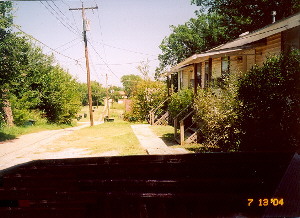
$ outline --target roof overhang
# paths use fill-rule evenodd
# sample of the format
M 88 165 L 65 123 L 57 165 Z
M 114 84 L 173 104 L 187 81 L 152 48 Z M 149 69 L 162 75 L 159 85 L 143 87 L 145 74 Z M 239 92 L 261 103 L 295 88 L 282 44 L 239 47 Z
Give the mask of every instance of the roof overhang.
M 255 55 L 253 54 L 246 54 L 248 53 L 236 54 L 236 53 L 242 50 L 250 49 L 256 46 L 265 38 L 283 31 L 289 29 L 296 27 L 300 25 L 300 13 L 298 13 L 282 20 L 278 21 L 263 28 L 242 36 L 230 42 L 221 45 L 200 54 L 195 54 L 186 59 L 170 69 L 170 71 L 166 72 L 165 75 L 168 76 L 183 69 L 191 64 L 201 62 L 206 60 L 204 59 L 220 56 L 225 56 L 234 54 L 239 55 Z

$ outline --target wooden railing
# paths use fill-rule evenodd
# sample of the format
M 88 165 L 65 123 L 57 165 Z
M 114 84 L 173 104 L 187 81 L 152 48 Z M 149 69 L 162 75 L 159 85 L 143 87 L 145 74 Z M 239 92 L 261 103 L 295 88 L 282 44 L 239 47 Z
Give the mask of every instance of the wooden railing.
M 192 120 L 192 115 L 193 115 L 195 111 L 193 109 L 191 112 L 187 114 L 184 118 L 180 120 L 180 143 L 182 146 L 185 142 L 185 133 L 186 133 L 185 129 L 186 123 L 184 122 Z M 188 125 L 190 126 L 193 124 Z M 187 130 L 187 127 L 186 128 Z
M 160 116 L 156 114 L 159 109 L 161 109 L 170 98 L 166 98 L 165 100 L 160 103 L 157 107 L 150 110 L 149 115 L 150 119 L 149 121 L 150 125 L 155 125 L 157 119 L 158 119 L 163 116 L 164 119 L 168 119 L 168 113 L 167 115 L 165 111 L 161 116 Z M 164 123 L 166 122 L 162 122 L 160 123 Z M 158 126 L 158 123 L 157 124 Z
M 178 114 L 174 117 L 174 137 L 176 141 L 178 138 L 178 128 L 180 123 L 178 122 L 182 119 L 179 118 L 185 114 L 186 113 L 190 113 L 187 111 L 191 110 L 192 103 L 190 104 L 186 107 Z

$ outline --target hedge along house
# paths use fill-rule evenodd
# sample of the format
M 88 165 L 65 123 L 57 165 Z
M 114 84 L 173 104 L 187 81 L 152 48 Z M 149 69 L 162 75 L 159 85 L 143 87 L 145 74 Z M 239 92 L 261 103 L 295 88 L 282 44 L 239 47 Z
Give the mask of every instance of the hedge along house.
M 242 74 L 246 72 L 256 65 L 261 67 L 268 57 L 293 49 L 300 49 L 300 13 L 299 13 L 271 24 L 265 27 L 250 33 L 248 32 L 241 34 L 240 37 L 234 40 L 216 47 L 200 54 L 195 54 L 173 67 L 166 75 L 169 79 L 177 81 L 168 87 L 170 90 L 194 89 L 194 93 L 197 93 L 197 89 L 206 87 L 210 81 L 217 79 L 229 73 L 238 73 Z M 180 144 L 189 143 L 197 141 L 197 133 L 192 134 L 192 137 L 188 138 L 185 133 L 189 128 L 184 124 L 187 123 L 191 124 L 191 112 L 184 112 L 188 115 L 179 121 L 175 119 L 174 125 L 176 138 L 177 134 L 178 122 L 180 122 Z M 177 80 L 173 78 L 177 76 Z

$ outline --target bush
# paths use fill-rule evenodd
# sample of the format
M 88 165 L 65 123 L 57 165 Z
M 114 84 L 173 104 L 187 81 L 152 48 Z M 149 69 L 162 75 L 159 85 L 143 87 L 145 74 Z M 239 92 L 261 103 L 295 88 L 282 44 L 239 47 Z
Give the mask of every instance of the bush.
M 144 121 L 148 118 L 150 110 L 157 107 L 166 97 L 166 87 L 164 83 L 156 81 L 144 80 L 137 84 L 136 88 L 132 94 L 132 99 L 131 97 L 132 102 L 131 107 L 131 112 L 127 112 L 123 118 L 129 121 Z
M 300 144 L 300 53 L 295 51 L 288 54 L 282 55 L 278 57 L 271 57 L 261 68 L 256 67 L 251 70 L 241 79 L 238 90 L 239 94 L 238 97 L 242 103 L 239 108 L 240 128 L 242 132 L 241 139 L 241 150 L 246 151 L 280 151 L 295 150 Z
M 212 85 L 206 89 L 199 90 L 196 98 L 194 102 L 194 108 L 196 111 L 195 115 L 195 119 L 199 120 L 198 125 L 200 129 L 201 135 L 203 138 L 202 144 L 209 150 L 218 151 L 225 151 L 225 152 L 238 150 L 239 142 L 238 137 L 239 131 L 237 127 L 237 116 L 236 109 L 238 105 L 238 101 L 236 100 L 237 92 L 237 78 L 234 74 L 229 77 L 224 79 L 223 82 L 216 84 Z
M 177 115 L 190 104 L 193 100 L 193 90 L 189 89 L 186 89 L 182 90 L 178 91 L 180 92 L 174 93 L 171 97 L 171 99 L 169 105 L 168 104 L 169 111 L 172 117 L 174 117 Z

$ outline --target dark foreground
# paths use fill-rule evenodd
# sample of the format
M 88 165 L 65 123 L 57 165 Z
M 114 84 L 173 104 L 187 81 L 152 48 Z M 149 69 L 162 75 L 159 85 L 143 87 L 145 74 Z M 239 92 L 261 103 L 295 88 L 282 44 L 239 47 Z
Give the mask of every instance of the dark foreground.
M 207 153 L 203 154 L 171 155 L 165 156 L 138 156 L 45 160 L 33 161 L 1 172 L 0 197 L 0 217 L 94 217 L 167 217 L 240 217 L 247 216 L 294 217 L 300 215 L 300 155 L 291 153 Z

